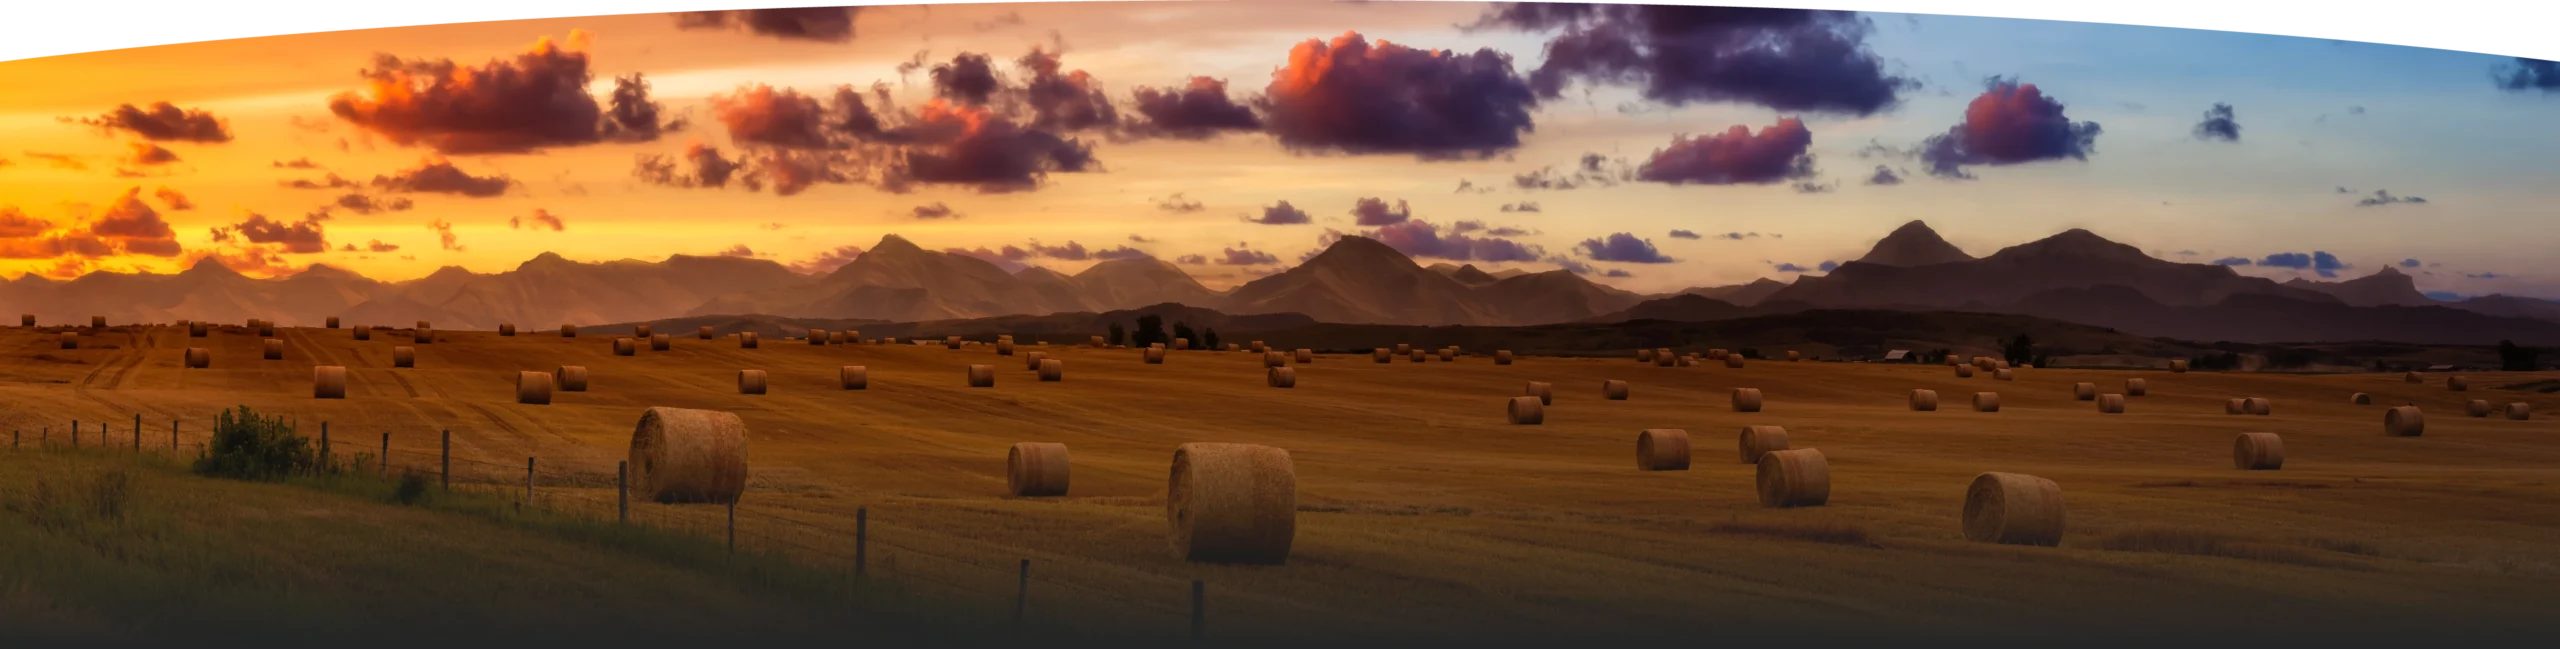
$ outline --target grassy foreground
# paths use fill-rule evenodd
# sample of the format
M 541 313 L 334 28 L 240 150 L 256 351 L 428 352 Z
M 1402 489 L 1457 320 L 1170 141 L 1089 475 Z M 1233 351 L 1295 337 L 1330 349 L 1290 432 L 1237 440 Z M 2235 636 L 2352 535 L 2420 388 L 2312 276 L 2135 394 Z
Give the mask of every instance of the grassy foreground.
M 769 559 L 730 555 L 714 541 L 514 510 L 512 504 L 466 494 L 433 494 L 414 504 L 395 503 L 393 481 L 370 478 L 306 478 L 285 485 L 199 478 L 164 458 L 107 452 L 0 452 L 0 638 L 12 646 L 444 645 L 493 641 L 515 646 L 558 642 L 581 646 L 773 646 L 931 639 L 937 643 L 991 640 L 968 615 L 933 608 L 882 582 L 855 584 L 842 572 L 804 568 Z

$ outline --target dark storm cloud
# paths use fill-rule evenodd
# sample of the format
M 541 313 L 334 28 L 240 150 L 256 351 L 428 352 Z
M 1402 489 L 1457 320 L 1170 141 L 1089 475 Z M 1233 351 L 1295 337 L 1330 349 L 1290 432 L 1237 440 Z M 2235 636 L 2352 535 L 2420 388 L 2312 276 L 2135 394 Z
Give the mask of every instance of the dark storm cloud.
M 829 101 L 823 104 L 819 98 L 788 88 L 776 89 L 764 84 L 751 84 L 729 95 L 716 95 L 711 98 L 713 117 L 721 123 L 732 140 L 742 145 L 756 145 L 806 149 L 828 149 L 848 146 L 836 136 L 872 137 L 882 132 L 879 119 L 859 93 L 849 86 L 839 86 Z
M 1969 103 L 1964 121 L 1922 143 L 1919 153 L 1932 175 L 1950 178 L 1972 178 L 1965 165 L 2003 165 L 2058 159 L 2084 160 L 2094 149 L 2094 140 L 2102 131 L 2096 122 L 2073 122 L 2065 115 L 2063 104 L 2044 95 L 2034 84 L 2020 84 L 2014 80 L 1995 77 L 1988 81 L 1988 89 Z
M 1001 82 L 996 76 L 992 61 L 987 55 L 965 52 L 957 55 L 949 62 L 934 65 L 930 73 L 937 96 L 966 104 L 977 105 L 986 103 L 1001 88 Z
M 98 117 L 77 119 L 79 123 L 94 126 L 105 131 L 124 131 L 151 141 L 180 141 L 210 143 L 229 142 L 233 137 L 224 121 L 203 110 L 183 109 L 161 100 L 146 107 L 123 104 Z
M 896 134 L 914 144 L 904 148 L 894 166 L 884 171 L 884 185 L 900 189 L 910 183 L 970 185 L 984 194 L 1036 189 L 1049 172 L 1085 172 L 1099 167 L 1088 144 L 1039 129 L 1021 127 L 983 107 L 950 105 L 937 102 L 924 107 L 912 126 Z
M 1658 264 L 1678 261 L 1658 251 L 1650 241 L 1622 231 L 1602 238 L 1587 239 L 1576 245 L 1576 250 L 1592 260 L 1605 262 Z
M 2517 57 L 2514 64 L 2500 68 L 2493 73 L 2493 80 L 2500 89 L 2517 92 L 2537 90 L 2547 93 L 2560 93 L 2560 62 Z
M 1915 81 L 1886 73 L 1883 61 L 1864 42 L 1873 28 L 1854 13 L 1810 10 L 1648 5 L 1602 5 L 1546 3 L 1503 3 L 1488 11 L 1478 26 L 1503 26 L 1532 31 L 1561 30 L 1545 47 L 1545 61 L 1530 77 L 1540 96 L 1558 99 L 1569 82 L 1637 86 L 1644 98 L 1666 105 L 1724 101 L 1753 104 L 1784 111 L 1814 111 L 1868 115 L 1896 105 L 1903 90 L 1919 87 Z
M 473 176 L 441 158 L 423 159 L 418 168 L 398 171 L 391 175 L 378 175 L 370 182 L 374 188 L 395 192 L 445 193 L 471 197 L 492 197 L 504 194 L 515 182 L 505 175 Z
M 1274 205 L 1263 208 L 1260 218 L 1248 218 L 1247 221 L 1266 225 L 1289 225 L 1310 223 L 1312 219 L 1308 213 L 1291 205 L 1286 201 L 1280 201 Z
M 601 125 L 603 137 L 610 140 L 632 142 L 654 141 L 663 133 L 682 130 L 686 124 L 682 119 L 661 120 L 662 105 L 650 99 L 648 83 L 640 72 L 615 78 L 615 88 L 609 96 L 609 106 Z
M 212 238 L 218 242 L 230 242 L 236 238 L 252 244 L 276 246 L 278 252 L 297 254 L 312 254 L 329 251 L 324 222 L 331 218 L 326 211 L 309 213 L 301 220 L 289 222 L 272 219 L 262 214 L 249 213 L 243 221 L 228 226 L 213 229 Z
M 1024 90 L 1026 99 L 1034 114 L 1033 127 L 1066 131 L 1116 127 L 1119 120 L 1117 112 L 1095 78 L 1083 70 L 1065 71 L 1059 55 L 1035 47 L 1030 53 L 1017 60 L 1017 64 L 1031 72 L 1032 76 Z
M 1229 98 L 1226 81 L 1204 76 L 1194 76 L 1181 88 L 1138 87 L 1133 91 L 1134 107 L 1140 118 L 1132 120 L 1124 127 L 1134 135 L 1189 139 L 1202 139 L 1228 132 L 1243 132 L 1261 130 L 1264 121 L 1250 108 Z
M 1355 218 L 1355 224 L 1363 226 L 1380 226 L 1400 223 L 1410 219 L 1412 214 L 1411 210 L 1404 200 L 1397 200 L 1391 208 L 1384 199 L 1363 197 L 1357 200 L 1350 212 Z
M 678 12 L 674 14 L 679 29 L 727 29 L 734 26 L 755 34 L 782 39 L 842 43 L 851 41 L 854 36 L 854 22 L 862 7 L 810 7 Z
M 1220 257 L 1215 259 L 1215 264 L 1224 265 L 1243 266 L 1276 264 L 1280 262 L 1276 256 L 1266 252 L 1244 248 L 1224 248 Z
M 619 111 L 610 122 L 587 86 L 592 79 L 586 47 L 587 32 L 573 30 L 565 47 L 545 37 L 511 60 L 498 59 L 476 66 L 459 64 L 450 59 L 404 59 L 388 54 L 377 55 L 372 67 L 359 72 L 367 80 L 364 90 L 337 94 L 329 102 L 331 112 L 342 120 L 404 146 L 423 145 L 448 153 L 522 152 L 544 147 L 649 139 L 669 127 L 622 121 L 657 114 L 646 98 L 646 85 L 635 76 L 628 87 L 617 86 L 615 99 Z
M 2217 140 L 2236 142 L 2240 139 L 2240 126 L 2236 123 L 2233 106 L 2226 103 L 2217 103 L 2204 114 L 2204 119 L 2193 128 L 2195 137 L 2206 140 Z
M 1893 169 L 1885 165 L 1876 165 L 1873 174 L 1866 180 L 1866 184 L 1877 186 L 1888 186 L 1901 184 L 1903 180 Z
M 1814 158 L 1808 153 L 1812 138 L 1810 132 L 1799 119 L 1787 118 L 1754 134 L 1747 126 L 1736 125 L 1719 134 L 1700 136 L 1677 135 L 1667 148 L 1656 150 L 1637 172 L 1639 180 L 1671 184 L 1767 184 L 1813 175 Z
M 1519 147 L 1521 134 L 1534 130 L 1531 112 L 1538 98 L 1513 69 L 1508 57 L 1489 48 L 1467 53 L 1412 48 L 1382 40 L 1373 43 L 1354 31 L 1328 42 L 1311 38 L 1294 47 L 1285 66 L 1275 72 L 1263 99 L 1268 129 L 1286 148 L 1303 153 L 1410 154 L 1425 160 L 1484 158 Z
M 1444 232 L 1435 224 L 1419 219 L 1403 221 L 1356 233 L 1360 236 L 1379 241 L 1411 257 L 1465 261 L 1534 261 L 1545 255 L 1541 247 L 1494 236 L 1474 236 L 1453 231 Z M 1320 241 L 1327 244 L 1340 237 L 1339 233 L 1330 233 Z

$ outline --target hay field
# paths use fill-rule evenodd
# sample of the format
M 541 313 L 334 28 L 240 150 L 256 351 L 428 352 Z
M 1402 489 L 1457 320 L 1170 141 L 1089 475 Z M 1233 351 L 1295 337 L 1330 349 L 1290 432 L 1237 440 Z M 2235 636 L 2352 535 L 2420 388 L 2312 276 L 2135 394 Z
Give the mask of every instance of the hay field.
M 1143 365 L 1139 351 L 1021 344 L 1065 361 L 1065 381 L 1047 383 L 991 347 L 827 346 L 768 339 L 756 350 L 679 334 L 671 351 L 614 356 L 610 336 L 442 331 L 411 369 L 390 369 L 396 329 L 359 343 L 346 330 L 283 329 L 285 360 L 261 361 L 258 336 L 231 326 L 191 342 L 182 328 L 111 328 L 62 351 L 53 336 L 14 327 L 0 334 L 0 427 L 59 435 L 71 418 L 128 426 L 143 413 L 146 444 L 164 445 L 170 418 L 200 432 L 217 409 L 240 404 L 330 424 L 370 446 L 386 430 L 397 450 L 434 452 L 437 429 L 451 429 L 457 456 L 520 464 L 524 457 L 611 475 L 645 406 L 732 410 L 752 427 L 752 481 L 742 508 L 849 529 L 855 507 L 869 507 L 874 570 L 965 601 L 1011 606 L 1017 559 L 1035 561 L 1031 614 L 1111 633 L 1179 635 L 1186 630 L 1190 579 L 1206 579 L 1216 637 L 1285 640 L 1327 635 L 1516 642 L 1547 638 L 1700 639 L 1878 634 L 2027 639 L 2103 631 L 2353 639 L 2551 631 L 2547 610 L 2560 600 L 2560 423 L 2463 417 L 2465 400 L 2526 401 L 2539 413 L 2560 413 L 2560 397 L 2496 387 L 2560 376 L 2474 373 L 2468 393 L 2381 374 L 2314 376 L 2028 369 L 2009 382 L 1956 378 L 1950 368 L 1772 361 L 1663 368 L 1626 359 L 1523 358 L 1501 367 L 1476 348 L 1452 363 L 1325 355 L 1299 369 L 1295 389 L 1266 388 L 1259 355 L 1177 351 L 1162 365 Z M 1285 567 L 1197 566 L 1169 556 L 1162 504 L 1171 449 L 1190 441 L 1267 443 L 1294 455 L 1300 506 L 1295 550 Z M 1989 469 L 2056 480 L 2070 509 L 2062 548 L 1990 546 L 1963 542 L 1959 520 L 1966 482 Z M 1828 506 L 1763 510 L 1733 441 L 1744 425 L 1783 425 L 1797 448 L 1820 448 L 1832 465 Z M 1006 449 L 1021 441 L 1067 443 L 1075 465 L 1067 498 L 1006 499 Z M 1696 444 L 1690 471 L 1638 472 L 1632 457 L 1638 430 L 1685 428 Z M 557 393 L 548 407 L 513 403 L 516 371 L 588 366 L 590 391 Z M 2287 458 L 2280 472 L 2233 470 L 2232 439 L 2247 430 L 2282 434 Z M 1543 426 L 1505 425 L 1502 407 L 1530 379 L 1555 383 Z M 2071 398 L 2074 381 L 2115 393 L 2134 376 L 2150 384 L 2119 416 Z M 2414 403 L 2427 411 L 2424 437 L 2384 437 L 2383 408 Z M 349 367 L 346 400 L 310 399 L 313 364 Z M 2226 398 L 2271 397 L 2273 417 L 2224 415 Z M 1739 385 L 1765 390 L 1763 412 L 1733 413 L 1726 394 Z M 736 370 L 768 370 L 770 395 L 738 395 Z M 868 366 L 869 390 L 837 390 L 840 365 Z M 965 388 L 970 363 L 996 364 L 995 388 Z M 1936 389 L 1949 407 L 1910 412 L 1910 389 Z M 211 347 L 211 369 L 181 370 L 186 346 Z M 2000 392 L 2000 413 L 1971 412 L 1974 391 Z M 1632 399 L 1603 400 L 1603 379 L 1631 381 Z M 2351 392 L 2373 393 L 2374 406 L 2350 405 Z

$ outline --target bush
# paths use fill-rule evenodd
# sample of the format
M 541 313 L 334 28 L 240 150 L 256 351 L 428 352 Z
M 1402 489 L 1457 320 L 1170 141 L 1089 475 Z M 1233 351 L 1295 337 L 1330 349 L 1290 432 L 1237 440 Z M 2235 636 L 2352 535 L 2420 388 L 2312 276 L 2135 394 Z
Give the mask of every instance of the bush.
M 392 500 L 397 503 L 412 505 L 424 502 L 429 492 L 427 479 L 424 474 L 413 469 L 404 469 L 392 495 Z
M 278 480 L 291 475 L 310 472 L 318 467 L 315 451 L 310 440 L 296 434 L 294 426 L 280 417 L 261 417 L 244 405 L 218 415 L 212 441 L 192 467 L 197 474 L 247 480 Z

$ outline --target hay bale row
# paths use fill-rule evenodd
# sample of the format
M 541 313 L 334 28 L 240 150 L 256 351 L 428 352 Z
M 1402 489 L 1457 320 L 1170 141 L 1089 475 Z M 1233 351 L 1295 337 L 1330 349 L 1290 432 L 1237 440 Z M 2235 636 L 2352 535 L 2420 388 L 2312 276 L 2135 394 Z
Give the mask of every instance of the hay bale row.
M 2384 429 L 2387 435 L 2401 437 L 2414 437 L 2423 435 L 2424 425 L 2424 415 L 2418 407 L 2413 405 L 2390 408 L 2384 414 Z
M 283 360 L 285 351 L 284 341 L 272 338 L 262 340 L 262 357 L 266 360 Z
M 967 386 L 975 388 L 990 388 L 994 386 L 995 376 L 995 370 L 992 365 L 980 364 L 972 364 L 967 367 Z
M 1761 456 L 1769 452 L 1790 449 L 1790 441 L 1788 433 L 1782 426 L 1745 426 L 1740 431 L 1737 445 L 1740 462 L 1746 464 L 1756 464 Z
M 1068 449 L 1064 444 L 1024 442 L 1015 444 L 1009 449 L 1007 463 L 1008 493 L 1016 497 L 1045 497 L 1067 495 L 1069 487 L 1070 465 Z
M 1978 412 L 1993 413 L 1999 412 L 2001 406 L 1999 394 L 1995 392 L 1978 392 L 1974 394 L 1973 401 L 1974 410 Z
M 2095 401 L 2099 412 L 2103 414 L 2122 414 L 2125 410 L 2126 404 L 2124 395 L 2111 393 L 2098 396 Z
M 1934 390 L 1922 389 L 1912 389 L 1908 398 L 1910 410 L 1921 412 L 1927 412 L 1936 411 L 1938 404 L 1938 395 Z
M 1553 398 L 1552 383 L 1544 381 L 1527 381 L 1524 390 L 1524 395 L 1537 397 L 1543 405 L 1551 405 Z
M 1825 505 L 1830 492 L 1830 484 L 1827 460 L 1819 450 L 1808 448 L 1769 451 L 1757 459 L 1757 490 L 1763 507 L 1786 508 Z
M 555 370 L 554 377 L 558 390 L 564 392 L 583 392 L 588 390 L 590 376 L 588 368 L 581 366 L 560 366 Z
M 1266 369 L 1266 382 L 1269 387 L 1286 389 L 1295 387 L 1296 375 L 1295 368 L 1287 367 L 1272 367 Z
M 1294 467 L 1286 450 L 1260 445 L 1212 443 L 1184 443 L 1176 449 L 1170 472 L 1166 505 L 1170 544 L 1175 556 L 1193 562 L 1278 564 L 1286 562 L 1293 541 L 1297 506 Z
M 414 346 L 395 346 L 392 351 L 393 363 L 394 368 L 414 368 L 416 355 Z
M 645 411 L 634 432 L 628 460 L 628 482 L 633 498 L 664 503 L 696 502 L 735 503 L 746 487 L 748 468 L 748 431 L 741 418 L 728 412 L 652 406 Z
M 1506 408 L 1506 415 L 1509 423 L 1516 425 L 1538 425 L 1543 423 L 1544 402 L 1538 397 L 1525 395 L 1508 398 Z
M 348 383 L 346 369 L 342 366 L 316 366 L 314 377 L 314 399 L 345 399 Z
M 1602 391 L 1605 398 L 1609 400 L 1627 400 L 1630 395 L 1630 388 L 1628 382 L 1621 380 L 1604 380 L 1602 387 Z
M 739 393 L 746 395 L 763 395 L 767 393 L 768 387 L 768 379 L 767 372 L 763 370 L 747 369 L 738 371 L 737 380 Z
M 208 349 L 199 347 L 188 347 L 184 353 L 184 367 L 191 369 L 210 368 L 210 354 Z
M 1731 404 L 1734 412 L 1759 412 L 1765 403 L 1762 391 L 1757 388 L 1746 388 L 1734 388 L 1731 393 Z
M 2284 462 L 2284 447 L 2281 439 L 2277 434 L 2266 432 L 2248 432 L 2239 434 L 2235 440 L 2233 455 L 2235 467 L 2241 470 L 2279 470 Z
M 1684 429 L 1647 429 L 1639 432 L 1636 451 L 1638 469 L 1644 471 L 1684 471 L 1689 468 L 1692 458 L 1690 439 Z
M 2017 545 L 2058 546 L 2064 531 L 2064 505 L 2059 486 L 2051 480 L 2029 475 L 1995 472 L 1986 472 L 1976 477 L 1968 487 L 1962 516 L 1964 533 L 1968 541 Z
M 551 403 L 556 378 L 550 373 L 531 371 L 519 371 L 516 384 L 516 396 L 518 404 L 533 405 L 547 405 Z

